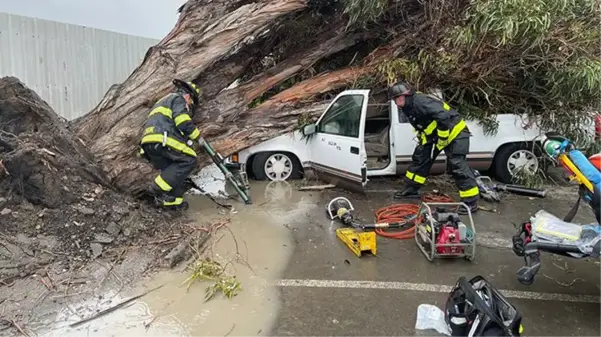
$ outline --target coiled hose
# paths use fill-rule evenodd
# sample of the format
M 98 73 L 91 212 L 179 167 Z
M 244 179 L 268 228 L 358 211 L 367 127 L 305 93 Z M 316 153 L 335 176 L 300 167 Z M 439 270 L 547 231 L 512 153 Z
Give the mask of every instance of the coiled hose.
M 389 238 L 402 240 L 413 238 L 415 233 L 414 225 L 415 218 L 419 209 L 419 204 L 394 204 L 376 210 L 376 223 L 404 223 L 411 226 L 409 227 L 402 226 L 404 227 L 397 231 L 388 231 L 381 229 L 376 229 L 375 231 L 378 235 Z M 421 202 L 427 202 L 436 203 L 453 202 L 453 199 L 448 195 L 439 193 L 433 194 L 427 193 L 422 195 Z

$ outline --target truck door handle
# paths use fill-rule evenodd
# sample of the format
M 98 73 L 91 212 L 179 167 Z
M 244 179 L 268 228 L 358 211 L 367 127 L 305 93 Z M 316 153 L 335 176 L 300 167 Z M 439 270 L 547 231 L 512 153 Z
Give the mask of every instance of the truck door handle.
M 359 148 L 357 147 L 351 146 L 350 148 L 350 152 L 354 154 L 359 154 Z

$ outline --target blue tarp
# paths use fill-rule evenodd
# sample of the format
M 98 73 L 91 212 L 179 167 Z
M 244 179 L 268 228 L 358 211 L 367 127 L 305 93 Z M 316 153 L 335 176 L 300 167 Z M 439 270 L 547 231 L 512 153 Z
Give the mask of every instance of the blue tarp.
M 570 158 L 575 165 L 582 173 L 597 189 L 601 190 L 601 173 L 588 159 L 583 153 L 577 150 L 571 150 L 568 154 Z

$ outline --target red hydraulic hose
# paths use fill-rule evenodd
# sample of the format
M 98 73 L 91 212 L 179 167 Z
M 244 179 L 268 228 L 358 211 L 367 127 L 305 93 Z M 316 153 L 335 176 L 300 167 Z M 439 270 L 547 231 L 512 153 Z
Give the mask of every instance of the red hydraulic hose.
M 407 219 L 416 215 L 419 209 L 419 204 L 394 204 L 376 210 L 376 223 L 412 223 L 409 228 L 404 227 L 399 231 L 387 231 L 383 229 L 376 229 L 375 231 L 378 235 L 389 238 L 402 240 L 405 239 L 410 239 L 414 237 L 415 232 L 413 220 L 409 221 Z M 441 203 L 446 202 L 453 202 L 452 198 L 445 194 L 425 194 L 421 197 L 422 202 L 437 202 Z

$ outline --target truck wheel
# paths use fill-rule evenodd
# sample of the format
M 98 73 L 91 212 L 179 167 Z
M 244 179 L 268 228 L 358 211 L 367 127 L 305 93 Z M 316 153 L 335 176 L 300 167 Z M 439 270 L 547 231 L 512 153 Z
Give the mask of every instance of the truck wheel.
M 252 162 L 252 171 L 256 180 L 266 180 L 277 181 L 301 178 L 301 165 L 296 156 L 286 152 L 263 152 L 255 155 L 255 157 Z
M 514 144 L 509 144 L 502 147 L 497 151 L 494 161 L 494 170 L 497 179 L 503 183 L 508 184 L 512 184 L 514 175 L 522 170 L 534 174 L 538 172 L 539 168 L 539 161 L 533 150 L 531 145 L 524 143 L 516 143 Z

